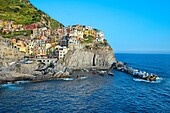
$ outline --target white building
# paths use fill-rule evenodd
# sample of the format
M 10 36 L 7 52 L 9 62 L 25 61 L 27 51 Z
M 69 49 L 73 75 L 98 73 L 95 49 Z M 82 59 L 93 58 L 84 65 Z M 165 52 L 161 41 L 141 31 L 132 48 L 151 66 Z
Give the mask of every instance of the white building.
M 97 40 L 95 41 L 99 42 L 103 42 L 104 40 L 104 38 L 99 37 L 95 39 Z
M 77 37 L 77 30 L 73 30 L 71 31 L 70 32 L 69 37 Z
M 68 51 L 69 49 L 67 47 L 63 47 L 58 45 L 58 46 L 55 47 L 56 51 L 56 54 L 58 59 L 63 59 L 65 55 Z
M 84 48 L 83 47 L 81 43 L 80 40 L 79 40 L 75 37 L 70 37 L 69 41 L 68 42 L 68 48 L 71 50 Z
M 103 31 L 97 31 L 96 34 L 97 37 L 103 37 L 104 39 L 104 35 Z
M 92 27 L 90 26 L 85 26 L 85 29 L 88 30 L 92 30 Z
M 83 35 L 84 35 L 83 31 L 77 31 L 77 37 L 83 39 Z
M 96 41 L 101 42 L 105 41 L 104 40 L 104 35 L 103 31 L 97 31 L 96 34 Z

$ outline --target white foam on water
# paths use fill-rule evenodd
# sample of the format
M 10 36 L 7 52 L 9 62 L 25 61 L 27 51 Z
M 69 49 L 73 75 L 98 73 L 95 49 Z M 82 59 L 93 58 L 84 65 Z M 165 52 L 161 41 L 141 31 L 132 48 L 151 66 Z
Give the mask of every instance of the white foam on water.
M 74 78 L 64 78 L 61 80 L 70 81 L 74 80 Z
M 159 78 L 156 79 L 156 81 L 150 81 L 137 78 L 133 78 L 134 81 L 141 82 L 154 83 L 160 83 L 163 79 L 159 77 Z
M 23 84 L 31 82 L 29 81 L 17 81 L 14 83 L 19 84 Z
M 22 87 L 17 87 L 16 84 L 8 83 L 6 84 L 2 84 L 1 87 L 6 88 L 13 90 L 20 90 L 24 88 Z
M 16 84 L 8 83 L 6 84 L 2 84 L 1 87 L 7 87 L 14 86 Z
M 156 80 L 163 80 L 163 78 L 159 77 L 157 77 Z
M 87 77 L 82 77 L 79 79 L 85 79 L 89 77 Z
M 8 89 L 15 90 L 20 90 L 24 88 L 22 87 L 11 86 L 7 88 L 10 88 Z

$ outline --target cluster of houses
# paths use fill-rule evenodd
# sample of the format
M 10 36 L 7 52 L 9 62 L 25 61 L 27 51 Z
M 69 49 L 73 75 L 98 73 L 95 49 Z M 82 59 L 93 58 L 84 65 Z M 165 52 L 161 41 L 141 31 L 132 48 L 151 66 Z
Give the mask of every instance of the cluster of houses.
M 85 40 L 89 40 L 90 36 L 92 38 L 94 42 L 103 42 L 104 40 L 104 33 L 101 31 L 96 29 L 92 29 L 92 27 L 90 26 L 84 26 L 77 24 L 78 25 L 69 26 L 63 29 L 64 30 L 59 30 L 63 32 L 64 36 L 67 36 L 68 39 L 69 37 L 68 42 L 68 48 L 73 49 L 79 49 L 84 47 L 86 45 L 81 43 L 82 42 Z
M 12 32 L 25 30 L 23 28 L 23 25 L 21 24 L 16 24 L 18 25 L 14 24 L 14 21 L 6 21 L 0 20 L 0 26 L 1 32 L 3 32 L 7 34 L 11 33 Z
M 92 27 L 90 26 L 86 26 L 76 25 L 60 28 L 57 29 L 52 31 L 51 29 L 47 27 L 43 27 L 35 23 L 35 24 L 26 25 L 26 26 L 19 25 L 15 25 L 14 26 L 13 21 L 5 21 L 0 20 L 0 26 L 1 32 L 7 32 L 5 33 L 21 31 L 26 30 L 31 30 L 31 34 L 29 39 L 12 37 L 8 40 L 9 45 L 21 52 L 25 53 L 25 57 L 44 58 L 55 58 L 62 59 L 69 50 L 80 49 L 82 49 L 85 45 L 86 44 L 82 43 L 84 40 L 88 40 L 89 37 L 93 39 L 94 42 L 103 42 L 104 40 L 104 33 L 101 31 L 96 29 L 92 29 Z

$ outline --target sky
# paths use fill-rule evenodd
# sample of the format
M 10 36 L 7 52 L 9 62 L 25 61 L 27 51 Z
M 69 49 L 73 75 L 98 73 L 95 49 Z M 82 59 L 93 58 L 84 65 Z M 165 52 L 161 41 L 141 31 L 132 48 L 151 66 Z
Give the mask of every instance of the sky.
M 116 53 L 170 53 L 170 0 L 29 0 L 34 6 L 43 11 L 53 18 L 65 25 L 65 26 L 78 24 L 83 25 L 89 25 L 93 27 L 93 28 L 97 28 L 104 31 L 106 39 Z

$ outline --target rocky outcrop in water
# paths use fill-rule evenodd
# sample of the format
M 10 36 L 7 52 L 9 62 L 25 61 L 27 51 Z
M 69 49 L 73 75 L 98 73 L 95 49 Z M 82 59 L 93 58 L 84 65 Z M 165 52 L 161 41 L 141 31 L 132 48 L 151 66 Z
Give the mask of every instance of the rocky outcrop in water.
M 0 85 L 1 83 L 14 82 L 20 80 L 31 80 L 36 82 L 39 81 L 52 79 L 61 78 L 69 78 L 72 76 L 70 75 L 72 70 L 69 69 L 64 66 L 59 64 L 51 63 L 51 65 L 48 65 L 39 63 L 39 64 L 35 62 L 36 63 L 30 64 L 24 64 L 17 62 L 12 65 L 2 68 L 2 70 L 0 72 Z
M 66 55 L 64 59 L 64 61 L 65 65 L 71 68 L 76 69 L 92 67 L 103 68 L 110 68 L 113 63 L 116 62 L 114 54 L 112 50 L 76 50 L 74 51 L 69 51 Z
M 131 75 L 137 78 L 149 81 L 156 81 L 159 77 L 155 74 L 150 73 L 152 74 L 150 74 L 144 71 L 145 72 L 140 71 L 136 69 L 131 68 L 133 67 L 128 67 L 126 62 L 125 64 L 124 62 L 124 64 L 121 62 L 116 62 L 118 63 L 114 63 L 112 66 L 112 68 L 117 69 L 117 70 Z

